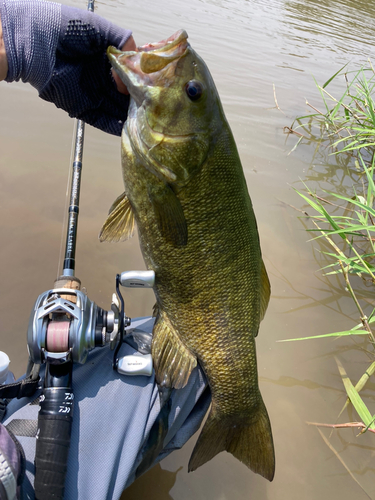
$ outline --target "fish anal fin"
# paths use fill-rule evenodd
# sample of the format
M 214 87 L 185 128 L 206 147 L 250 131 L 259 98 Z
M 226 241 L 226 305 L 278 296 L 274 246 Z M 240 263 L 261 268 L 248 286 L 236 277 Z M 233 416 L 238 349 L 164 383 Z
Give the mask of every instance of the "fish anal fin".
M 129 200 L 125 192 L 117 198 L 110 208 L 109 214 L 99 234 L 99 239 L 102 243 L 104 241 L 111 242 L 120 242 L 128 240 L 133 236 L 135 223 L 134 213 Z
M 226 450 L 243 463 L 254 472 L 261 475 L 270 481 L 273 480 L 275 469 L 275 460 L 272 434 L 268 415 L 266 409 L 262 400 L 255 416 L 251 416 L 251 418 L 248 423 L 244 423 L 243 418 L 237 422 L 234 418 L 220 418 L 219 414 L 215 412 L 213 404 L 206 422 L 196 444 L 189 462 L 189 472 L 193 471 L 210 460 L 220 452 Z
M 263 260 L 261 262 L 260 297 L 260 321 L 262 321 L 265 315 L 268 305 L 270 298 L 271 288 L 270 283 L 266 269 Z
M 152 350 L 152 354 L 157 383 L 164 387 L 169 387 L 179 389 L 183 387 L 187 384 L 190 374 L 197 364 L 196 358 L 186 346 L 182 342 L 165 314 L 161 313 L 156 320 L 153 332 Z
M 170 186 L 164 183 L 162 186 L 153 186 L 149 188 L 149 198 L 154 210 L 158 227 L 164 239 L 169 243 L 176 247 L 186 246 L 188 238 L 188 233 L 187 224 L 181 204 L 178 198 Z

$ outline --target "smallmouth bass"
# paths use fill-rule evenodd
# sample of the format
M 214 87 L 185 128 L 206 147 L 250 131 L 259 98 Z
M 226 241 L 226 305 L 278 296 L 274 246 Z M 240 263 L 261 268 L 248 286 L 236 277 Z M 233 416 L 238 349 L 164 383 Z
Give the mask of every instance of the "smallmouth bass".
M 130 238 L 137 223 L 141 249 L 147 267 L 155 271 L 156 318 L 153 333 L 152 351 L 156 380 L 161 386 L 183 388 L 198 361 L 207 376 L 212 395 L 212 406 L 189 463 L 189 471 L 193 471 L 225 449 L 250 468 L 271 481 L 274 475 L 275 461 L 270 421 L 258 387 L 255 338 L 269 301 L 270 285 L 261 255 L 257 225 L 237 149 L 213 80 L 205 63 L 191 47 L 184 29 L 166 40 L 141 47 L 136 51 L 121 52 L 111 47 L 107 51 L 111 63 L 129 90 L 131 97 L 128 115 L 122 134 L 122 159 L 125 193 L 114 202 L 100 235 L 101 240 L 118 241 Z

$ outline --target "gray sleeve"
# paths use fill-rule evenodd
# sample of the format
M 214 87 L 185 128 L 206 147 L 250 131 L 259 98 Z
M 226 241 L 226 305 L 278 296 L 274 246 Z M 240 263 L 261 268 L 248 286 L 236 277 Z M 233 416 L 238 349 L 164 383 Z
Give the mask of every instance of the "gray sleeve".
M 61 4 L 32 0 L 0 0 L 0 13 L 2 21 L 4 42 L 8 61 L 8 73 L 5 81 L 11 82 L 21 80 L 29 83 L 38 89 L 43 87 L 51 76 L 55 62 L 55 57 L 61 22 Z

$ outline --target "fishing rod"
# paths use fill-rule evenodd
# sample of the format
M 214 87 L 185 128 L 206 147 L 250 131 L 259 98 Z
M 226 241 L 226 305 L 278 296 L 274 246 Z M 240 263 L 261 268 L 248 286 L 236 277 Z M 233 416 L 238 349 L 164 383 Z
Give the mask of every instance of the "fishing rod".
M 40 403 L 35 460 L 35 496 L 36 500 L 63 499 L 74 410 L 73 373 L 73 364 L 84 364 L 90 350 L 110 344 L 111 349 L 115 349 L 113 359 L 113 367 L 121 374 L 150 376 L 152 372 L 152 354 L 124 356 L 118 359 L 118 352 L 124 340 L 125 330 L 131 324 L 131 319 L 126 316 L 124 302 L 119 285 L 132 288 L 153 288 L 155 275 L 153 271 L 129 271 L 116 275 L 116 293 L 112 297 L 111 309 L 107 311 L 96 305 L 81 290 L 81 282 L 75 275 L 75 259 L 77 235 L 85 124 L 82 120 L 76 120 L 76 129 L 70 193 L 65 251 L 62 274 L 55 282 L 53 288 L 41 294 L 36 301 L 30 317 L 27 336 L 29 355 L 29 360 L 25 381 L 31 385 L 39 380 L 39 370 L 41 365 L 45 364 L 44 383 Z M 88 10 L 94 12 L 94 0 L 88 0 Z

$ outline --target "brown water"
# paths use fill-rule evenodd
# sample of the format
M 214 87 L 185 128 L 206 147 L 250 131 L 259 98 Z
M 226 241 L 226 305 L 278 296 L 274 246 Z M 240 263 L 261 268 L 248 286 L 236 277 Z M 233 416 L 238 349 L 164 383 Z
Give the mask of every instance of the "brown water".
M 354 70 L 374 52 L 375 2 L 362 0 L 193 0 L 125 1 L 104 0 L 96 3 L 98 13 L 133 30 L 137 44 L 165 38 L 180 28 L 186 28 L 192 45 L 206 61 L 213 75 L 238 146 L 258 221 L 264 258 L 272 284 L 272 298 L 257 341 L 260 385 L 272 422 L 276 451 L 277 469 L 273 484 L 255 475 L 228 454 L 223 453 L 193 474 L 187 474 L 187 463 L 194 444 L 193 440 L 143 477 L 123 495 L 124 499 L 150 498 L 157 500 L 175 499 L 234 500 L 360 499 L 366 496 L 324 442 L 316 428 L 307 425 L 306 421 L 334 423 L 346 398 L 334 358 L 338 356 L 355 382 L 370 363 L 362 349 L 366 341 L 324 340 L 282 344 L 276 340 L 348 329 L 358 322 L 358 314 L 339 281 L 325 279 L 318 270 L 322 265 L 318 243 L 307 243 L 308 236 L 296 212 L 286 205 L 303 206 L 292 187 L 301 187 L 300 179 L 309 182 L 310 187 L 347 189 L 352 183 L 345 170 L 323 152 L 315 153 L 315 145 L 300 146 L 288 156 L 297 139 L 283 135 L 283 126 L 291 124 L 295 116 L 306 113 L 305 97 L 316 106 L 321 106 L 312 75 L 322 84 L 349 60 Z M 73 127 L 73 123 L 62 111 L 38 99 L 34 90 L 22 84 L 0 83 L 0 183 L 1 271 L 0 302 L 1 350 L 8 352 L 16 375 L 23 373 L 27 358 L 25 335 L 30 311 L 38 294 L 51 287 L 58 272 L 60 244 Z M 76 271 L 92 299 L 108 309 L 117 272 L 144 267 L 136 239 L 121 245 L 98 244 L 97 234 L 111 203 L 122 190 L 118 140 L 87 126 L 86 132 Z M 356 436 L 356 430 L 334 431 L 331 442 L 356 477 L 374 499 L 374 435 Z M 150 314 L 153 303 L 152 292 L 134 291 L 126 296 L 127 312 L 132 317 Z M 368 404 L 374 413 L 373 382 L 365 392 Z M 358 420 L 355 412 L 348 409 L 341 421 Z M 273 83 L 281 111 L 275 108 Z M 82 7 L 84 2 L 65 2 Z

